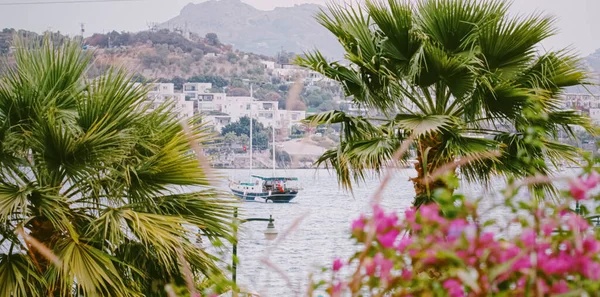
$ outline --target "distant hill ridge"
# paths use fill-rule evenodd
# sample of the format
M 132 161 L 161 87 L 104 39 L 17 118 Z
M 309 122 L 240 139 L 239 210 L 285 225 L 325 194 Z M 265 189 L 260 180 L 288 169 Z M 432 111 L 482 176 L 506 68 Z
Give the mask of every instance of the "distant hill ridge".
M 239 0 L 212 0 L 197 4 L 188 4 L 181 10 L 180 15 L 160 25 L 159 28 L 187 27 L 190 31 L 202 35 L 212 32 L 217 34 L 222 42 L 232 44 L 236 49 L 273 56 L 277 54 L 282 48 L 286 51 L 300 53 L 307 50 L 318 48 L 327 56 L 338 59 L 343 55 L 342 49 L 333 35 L 316 22 L 314 16 L 323 6 L 315 4 L 304 4 L 291 7 L 280 7 L 267 11 L 259 10 Z

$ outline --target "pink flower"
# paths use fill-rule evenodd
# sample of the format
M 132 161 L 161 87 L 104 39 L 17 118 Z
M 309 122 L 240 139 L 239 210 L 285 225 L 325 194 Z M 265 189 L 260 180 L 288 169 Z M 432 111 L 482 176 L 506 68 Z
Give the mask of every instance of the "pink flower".
M 600 181 L 600 176 L 596 171 L 592 171 L 585 180 L 582 180 L 582 182 L 587 189 L 588 190 L 594 189 L 598 184 Z
M 535 231 L 536 230 L 529 229 L 528 230 L 524 230 L 522 234 L 521 235 L 521 240 L 525 246 L 532 246 L 535 244 L 537 235 Z
M 449 296 L 454 297 L 461 297 L 465 296 L 463 288 L 461 284 L 457 280 L 453 279 L 448 279 L 443 283 L 443 287 L 448 291 Z
M 547 284 L 543 279 L 539 278 L 537 278 L 536 281 L 537 288 L 538 290 L 538 294 L 543 295 L 545 295 L 549 290 L 549 288 Z
M 586 198 L 586 194 L 588 189 L 586 185 L 578 178 L 579 179 L 572 180 L 569 185 L 571 194 L 575 200 L 583 200 Z
M 571 271 L 576 262 L 571 256 L 565 253 L 562 253 L 555 257 L 549 258 L 545 257 L 543 252 L 538 254 L 538 264 L 540 268 L 547 274 L 563 274 Z
M 557 225 L 556 223 L 552 221 L 542 225 L 542 231 L 545 236 L 550 236 L 554 231 L 557 227 Z
M 333 286 L 332 290 L 333 296 L 339 296 L 339 295 L 341 292 L 343 287 L 343 283 L 342 282 L 338 282 Z
M 333 271 L 337 272 L 338 271 L 344 266 L 344 262 L 340 259 L 338 258 L 336 258 L 333 263 Z
M 416 210 L 413 206 L 405 211 L 405 217 L 406 221 L 413 223 L 415 223 L 416 215 Z
M 583 240 L 583 250 L 591 254 L 597 254 L 599 251 L 600 253 L 600 242 L 598 242 L 595 238 L 588 236 Z
M 374 212 L 374 216 L 376 228 L 377 233 L 381 233 L 380 234 L 384 232 L 388 229 L 397 226 L 398 222 L 398 218 L 396 214 L 392 213 L 388 215 L 386 215 L 382 208 L 378 205 L 373 206 Z
M 570 230 L 576 230 L 585 231 L 589 228 L 589 224 L 587 220 L 586 220 L 582 217 L 576 214 L 568 214 L 570 215 L 566 216 L 566 221 L 567 225 L 572 229 Z
M 451 222 L 448 228 L 447 236 L 449 240 L 454 240 L 460 238 L 467 227 L 469 225 L 467 221 L 463 219 L 456 219 Z
M 401 273 L 401 275 L 403 279 L 408 281 L 409 280 L 412 278 L 412 271 L 411 271 L 407 269 L 403 269 Z
M 568 285 L 564 279 L 559 280 L 561 281 L 555 282 L 554 282 L 553 286 L 552 284 L 551 293 L 556 294 L 562 294 L 570 292 L 568 291 L 570 290 Z
M 573 197 L 577 200 L 582 200 L 586 199 L 587 193 L 589 190 L 593 189 L 597 186 L 600 181 L 600 175 L 594 171 L 589 174 L 587 178 L 579 177 L 575 179 L 570 181 L 570 192 Z
M 432 222 L 436 222 L 440 224 L 443 224 L 444 222 L 443 218 L 439 216 L 439 206 L 435 203 L 431 203 L 420 207 L 419 211 L 422 217 L 426 220 Z
M 359 232 L 363 232 L 365 227 L 365 220 L 366 220 L 365 216 L 361 214 L 361 216 L 357 219 L 352 222 L 352 231 L 353 233 L 357 231 Z
M 582 258 L 584 259 L 580 259 L 582 267 L 583 273 L 585 277 L 595 281 L 600 280 L 600 263 L 596 262 L 593 260 L 586 257 Z
M 397 229 L 393 229 L 383 235 L 377 235 L 377 239 L 384 248 L 392 248 L 396 239 L 399 234 L 399 232 Z
M 398 251 L 402 253 L 405 252 L 405 251 L 408 246 L 412 244 L 412 238 L 408 236 L 404 236 L 399 242 L 397 248 Z
M 372 258 L 366 258 L 365 261 L 364 265 L 365 267 L 365 273 L 370 276 L 372 276 L 374 275 L 376 270 L 376 265 Z
M 393 261 L 386 258 L 380 253 L 378 253 L 373 259 L 374 264 L 379 267 L 380 277 L 382 279 L 388 281 L 391 279 L 390 272 L 394 265 Z

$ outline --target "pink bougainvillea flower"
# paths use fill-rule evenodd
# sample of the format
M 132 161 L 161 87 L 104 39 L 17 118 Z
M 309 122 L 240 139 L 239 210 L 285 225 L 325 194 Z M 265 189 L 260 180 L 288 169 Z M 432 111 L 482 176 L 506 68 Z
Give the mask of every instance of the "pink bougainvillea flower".
M 598 184 L 600 181 L 600 176 L 596 171 L 592 171 L 588 176 L 587 179 L 582 179 L 582 182 L 587 189 L 588 190 L 594 189 Z
M 591 254 L 596 254 L 600 252 L 600 242 L 597 240 L 592 236 L 586 236 L 583 241 L 583 250 Z
M 524 256 L 517 259 L 513 262 L 512 269 L 516 271 L 521 270 L 527 269 L 531 267 L 531 261 L 529 256 Z
M 343 287 L 343 283 L 341 282 L 337 282 L 332 288 L 332 292 L 334 296 L 339 296 L 339 295 L 342 291 Z
M 520 238 L 523 244 L 530 247 L 534 245 L 536 243 L 536 239 L 537 235 L 534 229 L 527 229 L 523 231 Z
M 352 232 L 363 232 L 366 224 L 365 223 L 366 219 L 364 215 L 361 215 L 360 217 L 352 222 Z
M 551 221 L 542 225 L 542 233 L 546 236 L 550 236 L 554 230 L 558 227 L 558 224 L 555 222 Z
M 453 240 L 457 239 L 461 237 L 463 233 L 469 225 L 467 221 L 464 219 L 456 219 L 451 222 L 448 228 L 447 235 L 447 236 L 449 240 Z
M 569 287 L 567 283 L 564 279 L 562 279 L 559 281 L 554 283 L 551 288 L 551 293 L 556 294 L 564 294 L 569 292 L 570 291 Z
M 449 279 L 445 281 L 444 280 L 443 286 L 448 292 L 449 296 L 454 297 L 461 297 L 465 296 L 465 294 L 462 286 L 460 282 L 454 279 Z
M 368 276 L 373 276 L 375 273 L 377 268 L 375 263 L 372 258 L 366 258 L 364 262 L 365 272 Z
M 572 196 L 573 196 L 575 200 L 584 200 L 587 196 L 587 192 L 597 187 L 600 180 L 600 175 L 594 171 L 588 175 L 587 178 L 579 177 L 570 181 L 569 186 L 570 192 Z
M 409 236 L 404 236 L 404 237 L 400 239 L 399 244 L 398 242 L 397 250 L 402 253 L 405 252 L 406 248 L 410 245 L 412 244 L 412 238 Z
M 389 281 L 391 278 L 390 272 L 394 265 L 393 261 L 384 257 L 383 254 L 379 253 L 373 258 L 373 261 L 378 268 L 379 266 L 380 278 Z
M 579 230 L 583 232 L 584 231 L 588 230 L 589 226 L 589 224 L 587 220 L 576 214 L 572 213 L 566 216 L 565 215 L 566 220 L 566 224 L 568 225 L 571 230 Z
M 411 271 L 407 269 L 403 269 L 401 273 L 401 275 L 403 279 L 408 281 L 409 280 L 412 278 L 412 271 Z
M 538 290 L 538 294 L 544 295 L 549 292 L 549 288 L 545 280 L 541 279 L 542 278 L 537 278 L 536 281 L 536 285 Z
M 416 210 L 414 207 L 408 208 L 410 209 L 405 210 L 405 220 L 411 223 L 415 223 L 416 215 Z
M 600 280 L 600 263 L 596 262 L 592 259 L 585 257 L 581 259 L 580 258 L 581 267 L 582 265 L 583 274 L 585 277 L 595 281 Z
M 336 258 L 333 262 L 333 271 L 339 271 L 344 265 L 344 263 L 340 258 Z
M 398 216 L 394 213 L 386 214 L 382 208 L 378 204 L 373 206 L 375 224 L 376 226 L 376 231 L 379 235 L 385 232 L 390 228 L 392 228 L 398 225 Z
M 397 229 L 393 229 L 382 235 L 377 235 L 377 239 L 384 248 L 391 248 L 393 247 L 397 237 L 399 235 L 399 231 Z
M 576 178 L 578 179 L 571 180 L 569 184 L 570 193 L 575 200 L 582 200 L 586 199 L 586 195 L 588 190 L 587 186 L 582 182 L 580 178 Z
M 431 204 L 424 205 L 420 207 L 419 211 L 422 217 L 426 220 L 432 222 L 436 222 L 440 224 L 444 224 L 444 219 L 440 216 L 439 215 L 439 206 L 435 203 L 429 203 Z

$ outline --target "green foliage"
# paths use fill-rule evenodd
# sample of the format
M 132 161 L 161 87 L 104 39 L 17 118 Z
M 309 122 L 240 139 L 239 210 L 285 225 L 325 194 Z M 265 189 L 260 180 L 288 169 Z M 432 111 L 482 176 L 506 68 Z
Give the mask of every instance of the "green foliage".
M 89 52 L 82 51 L 79 43 L 66 42 L 61 46 L 55 46 L 49 38 L 40 46 L 17 40 L 16 65 L 0 82 L 0 227 L 0 242 L 4 248 L 0 253 L 0 290 L 2 296 L 166 296 L 165 285 L 185 286 L 185 277 L 179 268 L 187 261 L 194 279 L 220 282 L 222 276 L 215 257 L 196 247 L 191 241 L 198 229 L 211 239 L 232 240 L 232 201 L 212 188 L 206 173 L 191 149 L 190 142 L 207 142 L 209 133 L 203 126 L 194 126 L 190 133 L 184 132 L 178 119 L 164 106 L 150 112 L 142 108 L 148 89 L 131 84 L 131 78 L 124 71 L 112 69 L 95 80 L 86 79 L 85 72 L 92 58 Z M 31 238 L 42 244 L 31 245 Z
M 207 33 L 205 37 L 205 38 L 210 45 L 214 46 L 218 46 L 221 44 L 216 33 Z
M 262 123 L 257 122 L 257 120 L 253 118 L 253 146 L 254 150 L 260 151 L 268 149 L 269 145 L 269 132 Z M 232 133 L 238 136 L 244 135 L 248 137 L 250 136 L 250 117 L 242 117 L 236 122 L 231 123 L 226 126 L 222 128 L 221 135 L 225 136 Z
M 303 94 L 304 100 L 309 108 L 317 108 L 322 104 L 325 102 L 330 102 L 333 100 L 333 96 L 329 92 L 325 92 L 320 89 L 311 89 L 313 90 L 308 90 Z
M 228 86 L 229 82 L 224 78 L 220 76 L 206 75 L 199 75 L 195 76 L 191 76 L 187 81 L 189 82 L 208 83 L 212 83 L 213 87 L 218 88 L 222 88 Z
M 509 5 L 505 1 L 441 0 L 412 2 L 395 0 L 368 0 L 365 6 L 357 7 L 331 4 L 327 12 L 319 13 L 317 20 L 337 37 L 345 51 L 349 66 L 327 61 L 318 50 L 298 59 L 297 63 L 339 82 L 346 96 L 352 97 L 355 104 L 383 114 L 384 118 L 370 119 L 328 112 L 309 118 L 315 124 L 342 124 L 341 145 L 322 156 L 318 162 L 334 167 L 343 186 L 351 187 L 351 181 L 362 181 L 365 170 L 374 169 L 377 173 L 389 162 L 393 152 L 409 134 L 414 134 L 418 176 L 413 179 L 418 196 L 431 193 L 430 188 L 422 182 L 435 169 L 460 159 L 475 160 L 461 167 L 455 172 L 468 181 L 487 182 L 494 175 L 520 177 L 550 173 L 552 164 L 559 164 L 563 159 L 572 160 L 577 156 L 576 148 L 558 143 L 555 139 L 558 132 L 565 131 L 572 137 L 570 125 L 579 125 L 591 131 L 591 126 L 586 118 L 576 114 L 559 110 L 560 95 L 565 87 L 588 83 L 586 73 L 577 57 L 566 51 L 553 51 L 540 55 L 537 51 L 538 43 L 554 34 L 553 19 L 538 14 L 526 17 L 514 17 L 507 13 Z M 481 161 L 477 156 L 490 151 L 498 151 L 500 156 Z M 443 181 L 430 186 L 434 188 L 447 186 Z M 521 155 L 529 156 L 530 162 L 522 163 Z

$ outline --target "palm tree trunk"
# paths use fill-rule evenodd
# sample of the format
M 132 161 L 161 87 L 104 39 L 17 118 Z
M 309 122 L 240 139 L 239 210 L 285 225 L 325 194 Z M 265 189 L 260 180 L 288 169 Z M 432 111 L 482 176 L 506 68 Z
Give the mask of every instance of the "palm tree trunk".
M 30 223 L 29 229 L 31 230 L 30 236 L 34 238 L 41 243 L 47 248 L 51 250 L 53 246 L 55 239 L 56 230 L 51 221 L 44 217 L 40 216 L 33 219 Z M 42 275 L 47 271 L 50 260 L 40 252 L 38 248 L 29 246 L 30 254 L 34 262 Z
M 417 161 L 415 164 L 415 169 L 417 172 L 417 177 L 409 179 L 413 182 L 415 193 L 415 199 L 412 204 L 417 208 L 424 204 L 432 203 L 432 195 L 437 188 L 447 188 L 447 184 L 443 181 L 438 179 L 428 184 L 426 180 L 429 175 L 441 166 L 445 164 L 444 160 L 440 159 L 439 153 L 441 149 L 441 142 L 438 134 L 424 136 L 417 141 Z

